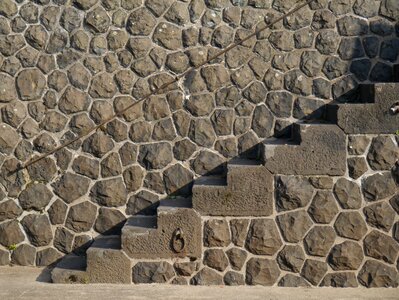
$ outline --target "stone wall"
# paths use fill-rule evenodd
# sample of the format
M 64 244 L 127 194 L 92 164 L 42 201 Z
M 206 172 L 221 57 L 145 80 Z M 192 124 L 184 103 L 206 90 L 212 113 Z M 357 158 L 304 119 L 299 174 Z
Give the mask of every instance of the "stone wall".
M 127 216 L 138 213 L 153 214 L 158 201 L 173 193 L 189 195 L 193 179 L 211 172 L 222 173 L 225 161 L 245 152 L 266 138 L 285 135 L 287 126 L 299 119 L 320 117 L 325 104 L 353 89 L 359 83 L 389 81 L 393 80 L 393 66 L 399 59 L 399 9 L 396 0 L 371 1 L 361 0 L 317 0 L 305 8 L 197 71 L 192 72 L 162 93 L 131 109 L 90 136 L 17 173 L 12 172 L 18 165 L 67 141 L 139 99 L 144 95 L 247 35 L 292 8 L 297 1 L 287 0 L 242 1 L 212 0 L 174 1 L 170 0 L 1 0 L 0 5 L 0 104 L 1 112 L 0 145 L 0 264 L 45 265 L 91 241 L 98 234 L 115 233 Z M 364 157 L 350 157 L 349 170 L 353 179 L 368 168 Z M 374 210 L 393 211 L 383 204 L 381 208 L 372 206 L 370 216 Z M 378 155 L 382 149 L 377 147 L 373 156 Z M 374 160 L 370 158 L 368 164 L 373 169 Z

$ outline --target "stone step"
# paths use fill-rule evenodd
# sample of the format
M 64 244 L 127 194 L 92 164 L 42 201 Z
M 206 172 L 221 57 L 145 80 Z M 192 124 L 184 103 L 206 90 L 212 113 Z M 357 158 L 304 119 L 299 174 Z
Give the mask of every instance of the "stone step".
M 292 127 L 292 137 L 288 140 L 277 140 L 275 139 L 267 140 L 262 144 L 261 153 L 265 166 L 272 174 L 299 175 L 332 175 L 330 176 L 344 175 L 346 170 L 346 137 L 343 131 L 337 125 L 319 122 L 317 123 L 295 123 Z
M 74 254 L 68 254 L 59 261 L 55 267 L 51 272 L 51 278 L 53 283 L 65 283 L 69 284 L 74 283 L 88 283 L 89 281 L 86 271 L 86 256 L 78 256 Z
M 169 199 L 162 200 L 157 211 L 157 216 L 134 216 L 129 218 L 122 230 L 122 248 L 129 257 L 137 259 L 139 258 L 148 259 L 184 257 L 191 257 L 196 258 L 201 256 L 201 220 L 199 214 L 191 208 L 191 200 L 184 198 Z
M 90 283 L 121 283 L 126 284 L 131 283 L 131 271 L 132 267 L 130 259 L 127 256 L 121 249 L 120 236 L 105 236 L 97 238 L 87 251 L 87 267 L 86 271 L 88 279 Z
M 192 194 L 193 208 L 202 215 L 219 216 L 267 216 L 272 214 L 273 202 L 273 177 L 267 169 L 263 167 L 259 161 L 244 159 L 234 159 L 227 164 L 227 177 L 208 176 L 197 179 L 194 183 Z
M 375 84 L 359 85 L 360 98 L 365 100 L 366 103 L 332 103 L 327 106 L 327 119 L 336 124 L 347 134 L 393 134 L 399 127 L 399 109 L 394 113 L 394 107 L 399 106 L 399 83 L 379 83 Z M 399 68 L 396 66 L 397 78 L 399 81 Z

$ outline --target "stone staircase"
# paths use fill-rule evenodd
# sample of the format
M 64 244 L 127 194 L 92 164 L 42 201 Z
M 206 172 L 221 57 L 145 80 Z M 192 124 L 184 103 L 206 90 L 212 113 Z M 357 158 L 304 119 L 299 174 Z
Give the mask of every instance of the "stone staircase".
M 399 129 L 399 113 L 395 113 L 394 109 L 399 101 L 399 83 L 383 83 L 373 85 L 360 86 L 360 96 L 366 99 L 363 104 L 348 104 L 332 103 L 327 106 L 325 120 L 314 122 L 302 122 L 293 125 L 290 139 L 269 139 L 262 144 L 258 161 L 239 158 L 228 162 L 226 176 L 205 176 L 196 180 L 192 189 L 192 198 L 171 198 L 161 201 L 156 216 L 135 215 L 129 218 L 122 229 L 121 236 L 106 236 L 98 238 L 87 251 L 87 257 L 79 257 L 72 254 L 65 257 L 52 271 L 52 281 L 58 283 L 78 282 L 103 283 L 121 283 L 166 282 L 180 284 L 187 281 L 179 281 L 169 263 L 152 262 L 160 259 L 174 264 L 177 275 L 192 276 L 197 269 L 202 258 L 209 259 L 209 250 L 204 251 L 202 246 L 206 229 L 203 224 L 212 217 L 237 217 L 238 223 L 243 222 L 241 227 L 248 226 L 248 217 L 264 217 L 276 215 L 275 201 L 278 177 L 282 175 L 335 177 L 347 175 L 347 134 L 392 134 Z M 321 279 L 310 279 L 313 272 L 320 272 L 318 261 L 309 259 L 301 271 L 301 277 L 285 276 L 278 285 L 305 286 L 310 284 L 317 285 Z M 247 264 L 261 272 L 277 273 L 276 278 L 268 279 L 267 284 L 275 282 L 279 274 L 276 258 L 266 259 L 260 263 L 252 259 Z M 191 284 L 212 284 L 221 282 L 209 267 L 205 267 L 191 279 Z M 274 254 L 281 245 L 281 240 L 278 236 L 276 225 L 270 225 L 270 231 L 264 234 L 277 241 L 277 248 L 268 254 Z M 361 270 L 358 276 L 360 282 L 368 276 L 378 276 L 379 266 L 375 266 L 377 271 Z M 214 230 L 211 234 L 217 246 L 225 246 L 220 236 L 222 231 Z M 248 271 L 247 265 L 246 284 L 264 284 Z M 150 261 L 151 267 L 145 268 L 131 267 L 143 261 Z M 330 201 L 326 193 L 319 193 L 322 197 L 320 205 L 328 205 L 322 201 Z M 228 280 L 225 275 L 224 282 L 238 280 L 232 271 Z M 329 280 L 336 283 L 334 275 L 330 275 L 323 280 L 322 285 Z M 395 271 L 388 269 L 388 275 L 395 277 Z M 292 212 L 292 217 L 297 213 L 298 218 L 306 218 L 297 212 Z M 364 264 L 365 269 L 375 263 L 371 262 Z M 231 234 L 239 234 L 236 227 Z M 389 285 L 397 286 L 395 279 Z M 354 280 L 344 276 L 347 282 Z M 373 286 L 364 280 L 366 286 Z M 147 282 L 139 279 L 146 277 Z M 294 232 L 302 228 L 293 228 Z M 186 266 L 182 272 L 182 264 Z

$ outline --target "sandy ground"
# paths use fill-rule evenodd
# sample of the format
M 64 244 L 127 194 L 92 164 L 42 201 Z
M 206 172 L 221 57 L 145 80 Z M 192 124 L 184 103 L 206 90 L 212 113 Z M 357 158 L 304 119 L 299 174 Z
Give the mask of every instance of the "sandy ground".
M 392 299 L 399 300 L 399 289 L 367 289 L 363 288 L 353 289 L 311 288 L 307 289 L 301 288 L 290 288 L 262 287 L 258 286 L 250 287 L 204 287 L 182 286 L 160 285 L 142 285 L 138 286 L 130 285 L 108 285 L 104 284 L 98 285 L 64 285 L 48 283 L 49 275 L 45 270 L 39 268 L 19 267 L 0 267 L 0 300 L 21 299 L 29 299 L 33 300 L 38 299 L 94 299 L 98 300 L 105 299 L 109 300 L 118 299 L 231 299 L 274 299 L 278 300 L 293 299 L 315 299 L 319 300 L 338 299 Z

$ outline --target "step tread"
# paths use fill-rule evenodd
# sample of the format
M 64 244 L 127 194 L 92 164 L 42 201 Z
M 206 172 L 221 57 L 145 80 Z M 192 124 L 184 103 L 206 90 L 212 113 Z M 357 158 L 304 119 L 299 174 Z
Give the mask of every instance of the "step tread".
M 261 162 L 258 160 L 254 160 L 243 158 L 234 158 L 228 162 L 228 167 L 234 167 L 251 166 L 256 166 L 261 165 Z
M 178 197 L 176 198 L 168 198 L 160 201 L 160 204 L 158 208 L 158 211 L 162 210 L 166 210 L 180 208 L 190 208 L 192 207 L 192 203 L 191 198 Z
M 195 180 L 194 185 L 199 186 L 218 187 L 227 185 L 226 178 L 226 177 L 214 175 L 215 176 L 203 176 Z
M 133 232 L 139 234 L 144 234 L 156 229 L 157 227 L 157 216 L 151 216 L 137 215 L 129 218 L 125 224 L 122 230 L 122 232 L 124 232 L 128 231 L 129 233 Z
M 105 249 L 121 249 L 121 243 L 120 236 L 116 235 L 111 235 L 109 236 L 101 236 L 97 237 L 91 246 L 88 251 L 92 250 Z
M 86 267 L 86 260 L 85 256 L 80 256 L 73 254 L 69 254 L 65 256 L 59 261 L 54 269 L 64 269 L 68 270 L 85 271 Z

